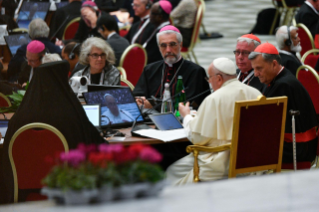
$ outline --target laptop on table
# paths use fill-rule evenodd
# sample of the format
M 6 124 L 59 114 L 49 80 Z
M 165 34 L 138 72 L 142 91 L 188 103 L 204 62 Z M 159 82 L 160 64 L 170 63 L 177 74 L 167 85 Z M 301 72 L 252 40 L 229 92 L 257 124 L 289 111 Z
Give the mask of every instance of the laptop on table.
M 29 34 L 25 33 L 20 33 L 22 34 L 17 34 L 6 36 L 4 36 L 4 38 L 8 46 L 11 56 L 12 57 L 16 54 L 17 50 L 21 45 L 28 44 L 30 41 L 31 43 L 31 37 L 30 39 Z

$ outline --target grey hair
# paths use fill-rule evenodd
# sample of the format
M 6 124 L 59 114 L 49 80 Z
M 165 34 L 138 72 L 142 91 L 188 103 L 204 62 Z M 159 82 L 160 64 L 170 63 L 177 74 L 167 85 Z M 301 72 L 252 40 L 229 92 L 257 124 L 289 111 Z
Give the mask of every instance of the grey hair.
M 49 54 L 45 54 L 42 58 L 41 62 L 43 63 L 41 64 L 48 63 L 57 61 L 61 61 L 62 60 L 60 56 L 57 54 L 56 53 L 52 54 L 48 53 Z
M 115 58 L 113 49 L 110 46 L 107 42 L 100 38 L 94 37 L 90 37 L 84 41 L 81 47 L 81 50 L 79 58 L 79 62 L 84 65 L 89 65 L 89 55 L 93 47 L 95 47 L 103 51 L 106 55 L 106 66 L 110 65 L 111 64 L 113 65 L 115 62 Z
M 281 64 L 281 59 L 279 53 L 278 55 L 276 54 L 269 54 L 257 52 L 251 52 L 248 57 L 249 60 L 254 60 L 257 56 L 261 54 L 264 60 L 268 63 L 274 62 L 272 61 L 275 60 L 279 63 L 277 64 Z
M 176 37 L 179 43 L 180 44 L 183 40 L 181 33 L 171 30 L 166 30 L 168 31 L 164 31 L 157 33 L 156 37 L 157 39 L 157 43 L 159 46 L 159 36 L 163 35 L 164 34 L 172 34 L 172 33 L 176 34 Z
M 49 35 L 50 29 L 46 23 L 42 19 L 38 18 L 33 20 L 32 20 L 29 25 L 29 35 L 32 40 L 36 38 L 43 37 L 48 37 Z
M 258 41 L 248 38 L 242 37 L 238 37 L 237 39 L 237 43 L 242 42 L 247 42 L 248 44 L 253 43 L 254 44 L 255 48 L 261 44 L 261 43 L 258 42 Z
M 288 39 L 288 26 L 284 25 L 279 28 L 278 29 L 276 33 L 276 41 L 279 48 L 279 49 L 283 49 L 285 47 L 285 43 L 284 41 Z M 290 26 L 289 29 L 290 33 L 293 30 L 298 30 L 298 28 L 294 26 Z

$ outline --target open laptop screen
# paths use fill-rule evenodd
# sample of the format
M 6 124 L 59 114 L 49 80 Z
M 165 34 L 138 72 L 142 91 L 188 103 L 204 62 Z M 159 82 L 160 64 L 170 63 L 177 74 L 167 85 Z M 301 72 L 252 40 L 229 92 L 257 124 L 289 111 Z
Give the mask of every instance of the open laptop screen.
M 5 137 L 8 126 L 8 124 L 9 120 L 0 120 L 0 131 L 2 135 L 3 139 Z
M 83 107 L 85 111 L 88 118 L 92 124 L 96 127 L 100 127 L 100 105 L 83 105 Z
M 112 89 L 105 90 L 103 91 L 99 91 L 84 93 L 84 97 L 87 104 L 101 104 L 101 127 L 111 126 L 112 127 L 128 127 L 132 125 L 136 118 L 138 122 L 144 121 L 139 108 L 131 91 L 129 87 L 120 88 L 116 87 Z
M 50 2 L 30 2 L 24 1 L 19 12 L 17 23 L 18 23 L 19 28 L 24 28 L 28 29 L 28 26 L 29 24 L 33 19 L 40 18 L 44 20 L 45 20 L 47 14 L 50 6 Z
M 16 54 L 17 50 L 20 46 L 24 44 L 27 44 L 32 41 L 27 33 L 22 33 L 24 34 L 18 34 L 6 36 L 4 36 L 6 42 L 9 48 L 10 52 L 12 56 L 12 57 Z

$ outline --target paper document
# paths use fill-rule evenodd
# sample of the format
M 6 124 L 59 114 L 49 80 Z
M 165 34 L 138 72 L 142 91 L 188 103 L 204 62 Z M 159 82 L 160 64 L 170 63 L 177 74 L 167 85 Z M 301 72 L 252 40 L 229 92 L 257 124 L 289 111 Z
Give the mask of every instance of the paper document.
M 162 130 L 150 129 L 144 129 L 135 131 L 133 132 L 143 136 L 157 139 L 161 140 L 165 142 L 186 138 L 186 134 L 183 127 L 180 129 L 170 130 L 160 131 Z

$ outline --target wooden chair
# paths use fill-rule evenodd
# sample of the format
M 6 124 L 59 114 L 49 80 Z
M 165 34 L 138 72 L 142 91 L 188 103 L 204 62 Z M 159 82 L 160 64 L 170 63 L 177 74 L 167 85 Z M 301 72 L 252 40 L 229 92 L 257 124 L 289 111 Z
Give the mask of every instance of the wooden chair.
M 7 98 L 3 93 L 0 93 L 0 107 L 10 107 L 11 105 L 11 103 L 9 99 L 8 100 L 8 96 Z
M 137 83 L 143 71 L 145 66 L 147 63 L 147 55 L 145 49 L 139 44 L 133 44 L 129 46 L 128 46 L 124 52 L 123 53 L 120 60 L 119 67 L 124 69 L 126 72 L 127 76 L 127 80 L 128 80 L 135 86 Z
M 62 39 L 64 40 L 73 39 L 76 33 L 79 26 L 79 24 L 81 17 L 77 17 L 77 18 L 72 19 L 67 25 L 64 30 L 63 36 Z
M 298 31 L 298 36 L 299 36 L 302 49 L 300 53 L 301 57 L 302 56 L 308 51 L 312 49 L 315 49 L 314 43 L 312 35 L 307 27 L 303 24 L 299 23 L 298 25 L 297 23 Z
M 195 54 L 193 50 L 199 37 L 200 28 L 205 10 L 205 4 L 203 0 L 197 0 L 197 2 L 198 6 L 193 29 L 192 36 L 191 40 L 190 45 L 188 48 L 184 47 L 182 48 L 181 53 L 184 58 L 187 59 L 191 60 L 191 58 L 190 53 L 191 53 L 196 63 L 198 64 L 198 62 Z
M 19 189 L 38 189 L 42 188 L 41 180 L 49 173 L 53 165 L 51 165 L 46 162 L 46 158 L 50 156 L 54 157 L 59 152 L 68 152 L 69 148 L 66 140 L 62 133 L 54 127 L 50 125 L 42 123 L 31 123 L 22 127 L 14 133 L 10 141 L 8 152 L 13 174 L 14 182 L 14 202 L 18 202 L 18 195 Z M 37 193 L 29 193 L 25 201 L 45 199 L 45 197 Z
M 134 85 L 126 79 L 122 78 L 121 79 L 121 84 L 122 86 L 126 86 L 130 87 L 130 88 L 133 92 L 134 88 Z
M 317 62 L 319 58 L 319 55 L 316 53 L 319 53 L 319 49 L 312 49 L 310 50 L 305 53 L 304 54 L 301 59 L 301 62 L 312 67 L 314 69 Z
M 281 168 L 283 149 L 287 104 L 287 97 L 264 98 L 264 96 L 260 96 L 255 100 L 237 101 L 235 104 L 232 139 L 231 144 L 228 144 L 216 147 L 209 147 L 197 145 L 191 145 L 187 147 L 187 152 L 190 153 L 192 152 L 194 156 L 194 182 L 200 181 L 199 176 L 198 155 L 199 151 L 210 152 L 210 153 L 230 150 L 229 174 L 228 177 L 233 179 L 238 174 L 268 170 L 274 170 L 274 172 L 280 172 Z

